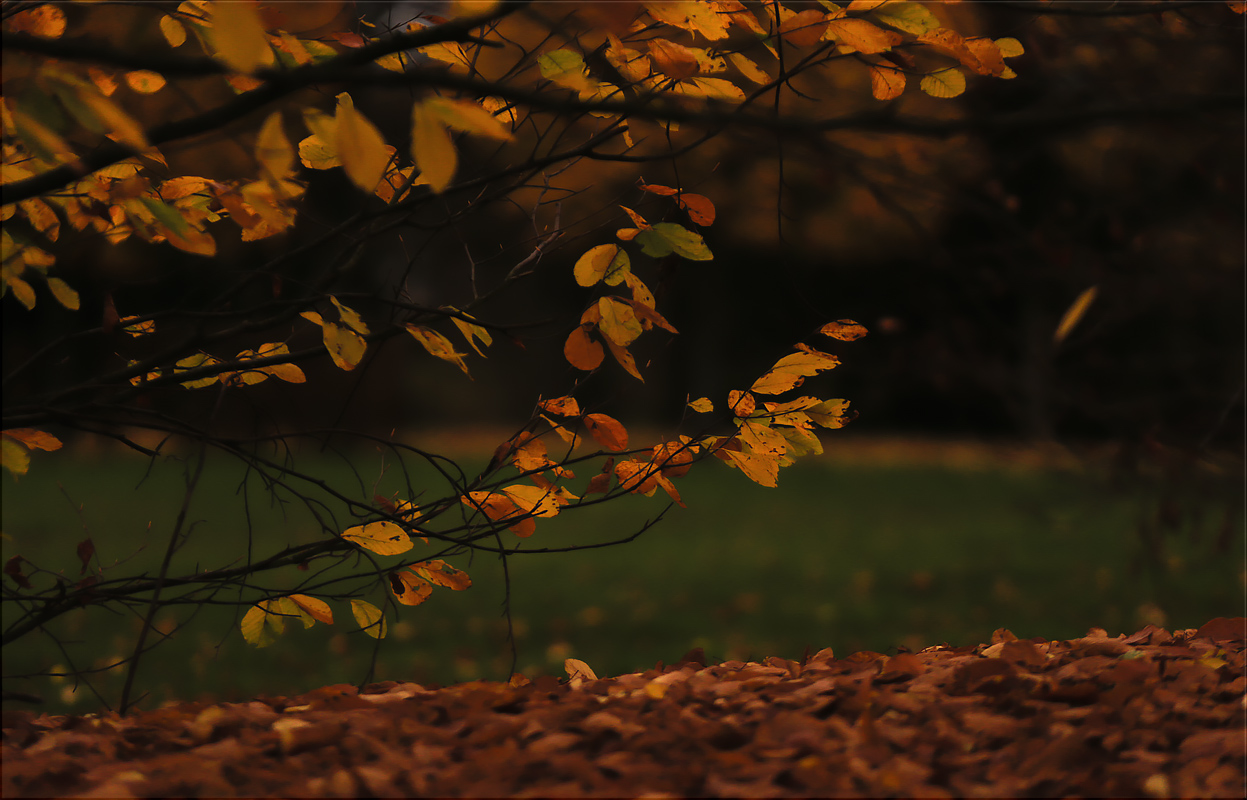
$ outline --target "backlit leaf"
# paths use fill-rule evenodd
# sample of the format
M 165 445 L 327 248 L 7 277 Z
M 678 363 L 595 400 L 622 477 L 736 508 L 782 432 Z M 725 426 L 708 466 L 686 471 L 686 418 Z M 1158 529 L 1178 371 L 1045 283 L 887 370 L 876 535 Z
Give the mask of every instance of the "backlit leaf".
M 890 100 L 900 96 L 903 92 L 906 82 L 906 75 L 898 69 L 879 65 L 871 65 L 870 71 L 872 94 L 877 100 Z
M 849 401 L 841 399 L 833 399 L 825 401 L 807 409 L 805 412 L 812 421 L 821 426 L 830 429 L 837 429 L 843 427 L 848 420 Z
M 1015 38 L 1009 37 L 1005 37 L 994 40 L 996 45 L 1003 57 L 1007 58 L 1020 56 L 1024 54 L 1024 48 L 1021 42 Z
M 261 127 L 255 144 L 255 156 L 262 169 L 262 175 L 274 181 L 279 181 L 292 177 L 295 157 L 293 148 L 283 129 L 281 111 L 275 111 L 269 115 Z
M 463 503 L 480 510 L 491 520 L 498 521 L 505 521 L 514 517 L 523 516 L 523 512 L 518 508 L 513 500 L 505 494 L 483 491 L 474 491 L 460 498 Z M 507 528 L 523 539 L 535 534 L 535 521 L 532 517 L 528 517 L 508 526 Z
M 61 305 L 70 310 L 78 310 L 80 306 L 79 294 L 61 279 L 54 277 L 48 277 L 47 282 L 48 286 L 54 296 Z
M 159 26 L 161 31 L 167 42 L 174 47 L 179 47 L 186 41 L 187 35 L 185 27 L 176 19 L 170 16 L 164 16 L 160 19 Z
M 410 569 L 401 569 L 393 571 L 389 574 L 391 590 L 398 602 L 404 605 L 415 606 L 422 604 L 432 596 L 432 585 Z
M 79 160 L 70 145 L 57 133 L 34 118 L 14 109 L 11 113 L 13 125 L 18 137 L 29 150 L 41 159 L 50 163 L 72 164 Z
M 649 59 L 655 68 L 670 78 L 678 80 L 696 75 L 699 69 L 698 59 L 691 49 L 663 38 L 653 38 L 648 43 Z
M 462 319 L 458 316 L 452 316 L 451 320 L 459 330 L 469 345 L 480 355 L 484 357 L 483 350 L 475 343 L 478 339 L 486 348 L 492 344 L 492 336 L 487 329 L 477 324 Z M 457 312 L 471 319 L 470 315 L 463 314 L 453 307 L 447 306 L 448 310 Z
M 212 21 L 211 36 L 216 58 L 236 72 L 251 73 L 259 67 L 273 63 L 275 58 L 265 34 L 256 3 L 252 0 L 238 0 L 234 2 L 216 2 L 209 7 Z
M 594 247 L 584 253 L 577 261 L 574 267 L 574 276 L 578 284 L 584 287 L 590 287 L 602 280 L 616 255 L 621 249 L 616 245 L 608 244 Z
M 708 413 L 713 412 L 714 408 L 713 402 L 708 397 L 702 397 L 687 404 L 690 409 L 697 413 Z
M 731 465 L 737 467 L 750 480 L 760 485 L 773 488 L 777 487 L 779 460 L 778 456 L 748 454 L 737 451 L 723 449 L 716 452 L 716 455 Z
M 417 103 L 413 109 L 413 120 L 411 149 L 414 162 L 434 193 L 441 193 L 449 186 L 457 166 L 457 157 L 453 142 L 446 127 L 436 112 L 426 107 L 425 103 Z
M 352 614 L 365 633 L 377 639 L 385 638 L 387 632 L 387 625 L 381 610 L 375 606 L 363 600 L 351 599 Z
M 660 22 L 688 31 L 699 34 L 710 40 L 726 39 L 729 17 L 725 14 L 720 14 L 714 5 L 698 0 L 656 0 L 644 4 L 651 17 Z
M 46 4 L 18 12 L 5 19 L 5 29 L 45 38 L 57 38 L 63 35 L 66 28 L 66 19 L 64 11 L 58 6 L 50 4 Z
M 284 627 L 284 620 L 279 616 L 270 615 L 265 608 L 256 605 L 251 607 L 246 613 L 240 623 L 240 628 L 245 641 L 257 647 L 264 647 L 274 642 Z
M 797 47 L 810 47 L 816 45 L 823 37 L 828 28 L 827 16 L 825 12 L 814 9 L 807 9 L 796 14 L 783 21 L 779 27 L 778 32 L 783 40 Z
M 360 188 L 371 193 L 380 181 L 390 160 L 383 137 L 374 125 L 354 108 L 353 101 L 348 93 L 339 93 L 335 117 L 337 121 L 335 148 L 348 177 Z
M 754 413 L 756 406 L 756 399 L 751 393 L 739 390 L 730 390 L 729 395 L 728 404 L 734 415 L 739 418 L 745 418 L 750 416 Z
M 558 416 L 579 416 L 581 412 L 577 401 L 574 397 L 566 396 L 541 401 L 538 406 L 547 413 Z
M 931 11 L 923 3 L 913 2 L 900 2 L 898 3 L 888 3 L 873 11 L 873 16 L 881 22 L 897 29 L 919 36 L 940 26 L 939 21 Z
M 745 94 L 740 88 L 726 79 L 705 77 L 692 77 L 680 81 L 673 86 L 672 91 L 689 96 L 732 102 L 742 102 L 745 98 Z
M 46 432 L 29 428 L 15 428 L 3 431 L 3 436 L 19 442 L 27 448 L 33 450 L 54 451 L 62 448 L 62 442 L 56 437 Z
M 423 102 L 426 108 L 437 115 L 448 128 L 504 141 L 513 138 L 511 130 L 500 120 L 480 105 L 470 100 L 455 99 L 438 96 L 431 96 Z
M 819 333 L 843 341 L 854 341 L 867 335 L 867 329 L 856 321 L 846 319 L 829 323 L 821 327 Z
M 541 517 L 554 517 L 559 513 L 561 504 L 556 495 L 549 490 L 541 487 L 520 484 L 503 487 L 501 491 L 513 501 L 517 508 L 526 513 Z
M 543 77 L 561 86 L 580 92 L 591 91 L 596 83 L 589 77 L 582 55 L 564 48 L 541 55 L 538 59 L 538 68 Z
M 464 358 L 466 354 L 455 351 L 453 344 L 443 335 L 426 327 L 409 323 L 404 326 L 412 337 L 430 354 L 440 359 L 456 365 L 467 375 L 471 377 Z
M 597 413 L 585 415 L 584 421 L 591 436 L 600 444 L 608 450 L 619 452 L 627 450 L 628 444 L 628 435 L 626 429 L 616 419 L 604 414 Z
M 787 443 L 783 436 L 777 431 L 760 419 L 737 420 L 740 424 L 739 440 L 751 455 L 769 455 L 780 456 L 787 452 Z
M 862 53 L 869 54 L 884 52 L 901 43 L 904 38 L 895 32 L 882 29 L 863 19 L 849 18 L 841 18 L 829 22 L 828 35 L 833 36 L 840 42 L 853 48 Z
M 569 335 L 565 343 L 564 350 L 565 357 L 570 364 L 577 369 L 584 371 L 592 371 L 600 365 L 604 357 L 604 352 L 601 344 L 590 338 L 588 331 L 583 327 L 576 327 Z
M 677 224 L 664 222 L 653 225 L 650 229 L 641 231 L 635 239 L 641 244 L 643 252 L 656 258 L 674 253 L 690 260 L 712 260 L 713 256 L 700 235 Z
M 1098 292 L 1098 287 L 1092 286 L 1081 293 L 1066 311 L 1062 317 L 1054 333 L 1053 342 L 1059 345 L 1079 323 L 1095 299 Z
M 572 658 L 565 658 L 564 667 L 570 679 L 594 680 L 598 679 L 593 670 L 584 662 L 580 660 Z
M 765 374 L 750 387 L 750 391 L 759 394 L 779 394 L 799 386 L 805 378 L 836 367 L 840 362 L 836 356 L 808 349 L 787 355 L 781 359 Z
M 342 322 L 358 333 L 366 336 L 370 331 L 358 313 L 352 309 L 344 305 L 334 296 L 330 295 L 329 298 L 338 311 Z
M 599 330 L 612 342 L 624 348 L 637 339 L 644 330 L 633 308 L 630 304 L 620 301 L 612 297 L 601 297 L 598 303 L 601 319 L 598 325 Z
M 353 370 L 362 359 L 366 351 L 367 345 L 364 339 L 353 330 L 345 326 L 330 322 L 325 322 L 322 328 L 323 341 L 335 365 L 345 371 Z
M 121 142 L 139 150 L 146 149 L 149 145 L 142 128 L 135 120 L 110 99 L 95 91 L 84 87 L 78 97 L 90 110 L 103 128 Z
M 410 550 L 413 546 L 407 533 L 395 523 L 383 520 L 349 528 L 341 533 L 343 538 L 379 555 L 396 555 Z
M 220 363 L 217 359 L 203 353 L 198 353 L 182 359 L 176 362 L 174 371 L 175 373 L 187 371 L 204 366 L 214 365 Z M 210 375 L 205 377 L 183 382 L 183 386 L 190 389 L 203 388 L 217 382 L 219 375 Z
M 301 594 L 293 594 L 287 598 L 313 619 L 326 624 L 333 624 L 332 612 L 328 604 L 317 598 Z
M 729 53 L 728 58 L 741 74 L 748 80 L 759 85 L 764 85 L 770 82 L 771 77 L 754 62 L 745 56 L 739 53 Z
M 143 94 L 155 93 L 165 86 L 166 80 L 162 74 L 148 70 L 139 70 L 126 73 L 124 78 L 128 86 L 136 92 Z
M 607 348 L 618 363 L 631 375 L 644 382 L 643 376 L 641 375 L 633 357 L 626 347 L 619 345 L 607 338 L 604 340 Z
M 921 78 L 920 86 L 922 90 L 933 97 L 944 98 L 956 97 L 964 92 L 966 87 L 965 76 L 959 69 L 950 67 L 946 69 L 925 75 Z
M 15 478 L 27 473 L 29 468 L 30 456 L 28 451 L 17 442 L 6 436 L 0 442 L 0 463 L 13 474 Z

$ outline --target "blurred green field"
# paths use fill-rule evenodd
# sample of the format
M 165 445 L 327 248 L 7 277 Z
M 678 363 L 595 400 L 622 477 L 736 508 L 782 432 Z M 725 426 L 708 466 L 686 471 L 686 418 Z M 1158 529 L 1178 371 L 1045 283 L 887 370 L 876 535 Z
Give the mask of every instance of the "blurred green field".
M 1244 581 L 1242 520 L 1208 506 L 1201 531 L 1168 539 L 1164 564 L 1143 561 L 1136 529 L 1143 507 L 1138 491 L 1111 491 L 1093 471 L 1000 464 L 926 465 L 895 459 L 810 461 L 783 471 L 778 489 L 761 488 L 719 463 L 703 464 L 677 483 L 689 508 L 673 508 L 660 524 L 630 544 L 575 553 L 518 555 L 509 560 L 519 672 L 561 674 L 564 657 L 579 657 L 602 676 L 641 670 L 700 645 L 713 660 L 800 656 L 830 646 L 838 653 L 982 642 L 1001 626 L 1023 637 L 1070 638 L 1096 625 L 1118 634 L 1152 622 L 1179 629 L 1242 612 Z M 155 571 L 182 500 L 185 464 L 166 460 L 145 479 L 148 462 L 133 458 L 38 453 L 27 476 L 5 488 L 3 557 L 16 554 L 76 579 L 75 544 L 90 535 L 104 564 L 130 559 L 108 577 Z M 258 694 L 297 694 L 325 684 L 361 681 L 368 674 L 377 642 L 360 633 L 345 602 L 334 602 L 335 626 L 289 627 L 276 644 L 260 650 L 246 645 L 236 627 L 242 612 L 227 605 L 165 609 L 157 626 L 167 632 L 198 610 L 190 624 L 145 656 L 138 680 L 146 708 L 173 699 L 235 700 Z M 426 604 L 389 614 L 390 634 L 380 645 L 372 678 L 445 684 L 475 679 L 506 679 L 511 659 L 502 612 L 503 576 L 496 557 L 452 558 L 475 582 L 465 593 L 438 588 Z M 92 610 L 72 613 L 51 626 L 65 647 L 37 632 L 4 648 L 4 675 L 9 676 L 67 666 L 102 666 L 129 654 L 139 622 L 134 614 Z M 171 573 L 219 567 L 244 557 L 249 537 L 237 465 L 211 459 L 190 510 L 192 538 Z M 626 537 L 667 505 L 661 493 L 653 498 L 633 497 L 540 521 L 531 546 L 564 546 Z M 254 555 L 321 536 L 304 511 L 271 507 L 253 480 L 249 494 Z M 306 471 L 365 497 L 398 489 L 396 470 L 381 474 L 379 455 L 359 458 L 360 480 L 338 459 L 320 455 L 301 464 Z M 39 693 L 50 710 L 94 711 L 102 705 L 86 685 L 43 677 L 6 681 L 6 688 Z M 90 683 L 111 703 L 116 703 L 124 675 L 116 669 L 89 676 Z M 306 574 L 291 570 L 257 579 L 262 586 L 288 588 Z M 1212 542 L 1225 523 L 1235 526 L 1229 552 L 1217 552 Z M 12 603 L 4 603 L 4 625 L 14 618 Z M 382 603 L 381 589 L 365 598 Z

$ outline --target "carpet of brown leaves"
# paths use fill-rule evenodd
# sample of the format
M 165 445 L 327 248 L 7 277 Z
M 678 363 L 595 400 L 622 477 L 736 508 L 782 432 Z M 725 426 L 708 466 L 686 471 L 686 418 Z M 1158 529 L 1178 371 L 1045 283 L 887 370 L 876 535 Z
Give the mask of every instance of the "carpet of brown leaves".
M 3 796 L 654 796 L 914 796 L 941 797 L 1058 796 L 1243 797 L 1247 753 L 1244 618 L 1218 618 L 1200 628 L 1172 633 L 1151 626 L 1132 635 L 1109 638 L 1102 629 L 1070 641 L 1018 640 L 1002 629 L 989 645 L 886 655 L 865 652 L 838 659 L 827 649 L 800 663 L 771 657 L 763 663 L 728 662 L 706 667 L 697 651 L 673 666 L 605 679 L 538 677 L 430 688 L 408 683 L 325 687 L 296 698 L 266 697 L 240 704 L 186 703 L 131 715 L 51 716 L 5 710 L 3 717 Z

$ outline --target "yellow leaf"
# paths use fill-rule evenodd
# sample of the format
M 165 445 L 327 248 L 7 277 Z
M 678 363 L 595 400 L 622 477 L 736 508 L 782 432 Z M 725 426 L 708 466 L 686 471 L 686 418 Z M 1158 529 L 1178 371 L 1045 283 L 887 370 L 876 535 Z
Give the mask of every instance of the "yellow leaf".
M 1021 42 L 1015 38 L 1009 37 L 994 40 L 996 45 L 1003 57 L 1007 58 L 1020 56 L 1024 54 L 1024 48 Z
M 760 419 L 737 420 L 740 424 L 739 439 L 751 455 L 781 456 L 788 451 L 787 443 L 783 436 Z
M 363 358 L 367 347 L 365 340 L 358 334 L 349 328 L 335 323 L 327 322 L 322 326 L 323 341 L 334 363 L 341 369 L 345 371 L 353 370 Z
M 413 107 L 412 150 L 413 160 L 434 193 L 441 193 L 449 186 L 457 166 L 456 152 L 448 131 L 434 110 L 430 110 L 423 101 Z
M 596 88 L 596 82 L 589 76 L 582 56 L 578 53 L 564 48 L 541 55 L 538 59 L 538 68 L 543 77 L 561 86 L 580 92 L 590 92 Z
M 408 535 L 403 529 L 393 522 L 383 520 L 349 528 L 341 533 L 343 538 L 379 555 L 397 555 L 412 549 L 413 545 Z
M 428 352 L 435 357 L 456 365 L 467 375 L 471 377 L 464 358 L 466 354 L 455 351 L 452 343 L 443 335 L 426 327 L 408 323 L 405 327 L 412 337 Z
M 119 318 L 118 324 L 123 325 L 122 330 L 132 337 L 137 337 L 153 333 L 155 332 L 155 323 L 152 319 L 140 323 L 136 323 L 125 325 L 126 321 L 138 319 L 136 315 Z
M 36 429 L 24 428 L 3 430 L 4 437 L 18 441 L 27 448 L 33 450 L 54 451 L 62 447 L 62 442 L 56 437 L 51 434 Z
M 12 290 L 15 296 L 24 307 L 28 310 L 32 309 L 36 304 L 36 296 L 33 288 L 26 281 L 15 275 L 6 272 L 4 280 L 7 287 Z
M 251 73 L 259 67 L 274 63 L 275 57 L 263 28 L 256 3 L 252 0 L 235 0 L 228 2 L 215 2 L 210 7 L 212 26 L 211 36 L 215 50 L 214 56 L 231 69 L 243 73 Z
M 158 24 L 167 42 L 174 47 L 179 47 L 186 41 L 187 35 L 185 27 L 177 20 L 170 16 L 163 16 Z
M 471 101 L 434 96 L 424 100 L 424 105 L 432 112 L 449 128 L 469 133 L 476 134 L 503 141 L 513 138 L 511 130 L 496 117 L 480 105 Z
M 577 369 L 588 372 L 596 369 L 601 363 L 604 357 L 604 352 L 601 344 L 590 338 L 587 330 L 583 327 L 576 327 L 569 335 L 565 343 L 564 350 L 565 357 L 570 364 Z
M 702 397 L 687 404 L 690 409 L 697 413 L 708 413 L 713 412 L 714 408 L 713 402 L 708 397 Z
M 293 594 L 288 597 L 299 609 L 315 620 L 327 624 L 333 624 L 332 612 L 328 604 L 317 598 L 301 594 Z
M 584 422 L 591 436 L 600 444 L 608 450 L 619 452 L 627 450 L 628 446 L 628 434 L 623 425 L 613 418 L 604 414 L 589 414 L 584 417 Z
M 781 359 L 765 374 L 750 387 L 750 391 L 759 394 L 779 394 L 799 386 L 805 378 L 833 368 L 839 365 L 839 360 L 836 356 L 811 350 L 800 350 Z
M 335 148 L 317 135 L 313 134 L 300 141 L 298 149 L 300 159 L 304 166 L 313 169 L 325 170 L 342 165 Z
M 335 306 L 339 313 L 341 321 L 358 333 L 366 336 L 370 331 L 358 313 L 339 302 L 335 296 L 330 295 L 329 299 Z
M 513 517 L 523 516 L 523 512 L 517 507 L 511 498 L 503 494 L 484 491 L 474 491 L 460 498 L 464 504 L 482 511 L 490 520 L 499 521 L 504 521 Z M 535 520 L 529 516 L 507 527 L 522 539 L 535 534 Z
M 159 73 L 147 70 L 138 70 L 126 73 L 124 77 L 126 82 L 132 90 L 142 94 L 150 94 L 159 91 L 166 83 L 166 79 Z
M 693 97 L 697 97 L 735 102 L 742 102 L 745 98 L 744 92 L 734 84 L 723 78 L 692 77 L 678 82 L 671 88 L 674 92 Z
M 641 243 L 643 252 L 657 258 L 674 253 L 686 259 L 698 261 L 713 260 L 713 255 L 700 235 L 674 223 L 660 222 L 637 234 L 636 240 Z
M 452 316 L 451 320 L 460 331 L 469 345 L 480 355 L 484 357 L 483 351 L 476 343 L 477 338 L 486 348 L 492 344 L 492 335 L 483 326 L 466 321 L 458 316 Z M 463 314 L 453 307 L 446 307 L 448 310 Z
M 500 490 L 523 512 L 541 517 L 555 517 L 559 512 L 561 505 L 558 497 L 548 489 L 540 487 L 521 484 L 506 486 Z
M 632 298 L 634 302 L 648 307 L 652 309 L 656 306 L 655 298 L 642 281 L 634 274 L 630 270 L 624 274 L 625 282 L 632 292 Z
M 844 341 L 854 341 L 867 335 L 867 329 L 862 325 L 852 320 L 843 319 L 822 326 L 819 331 L 823 335 Z
M 273 642 L 284 627 L 284 621 L 280 616 L 270 615 L 265 608 L 257 605 L 249 609 L 240 623 L 240 628 L 246 642 L 257 647 L 264 647 Z
M 872 93 L 877 100 L 890 100 L 900 96 L 903 92 L 906 81 L 905 74 L 898 69 L 877 65 L 871 65 L 870 70 Z
M 371 194 L 384 174 L 390 159 L 383 137 L 374 125 L 355 109 L 350 95 L 344 92 L 337 96 L 338 104 L 336 110 L 336 152 L 348 176 L 360 188 Z
M 749 454 L 737 451 L 723 449 L 715 453 L 722 459 L 741 470 L 747 478 L 760 485 L 773 488 L 777 487 L 779 460 L 777 456 Z
M 1081 293 L 1066 311 L 1055 330 L 1053 339 L 1054 343 L 1059 344 L 1066 338 L 1083 317 L 1097 295 L 1098 287 L 1092 286 Z
M 834 399 L 825 401 L 809 408 L 805 412 L 812 421 L 821 426 L 830 429 L 842 428 L 849 419 L 848 413 L 849 401 L 841 399 Z
M 730 21 L 728 15 L 719 13 L 715 6 L 702 0 L 680 0 L 676 2 L 669 0 L 657 0 L 644 4 L 651 17 L 658 21 L 681 29 L 699 34 L 710 40 L 727 38 L 727 29 Z
M 584 253 L 577 261 L 574 267 L 574 276 L 578 284 L 584 287 L 593 286 L 604 278 L 617 255 L 623 251 L 616 245 L 608 244 L 594 247 Z
M 176 362 L 174 371 L 175 373 L 187 371 L 200 367 L 214 365 L 220 363 L 217 359 L 203 353 L 198 353 L 191 356 L 186 357 Z M 190 389 L 203 388 L 217 382 L 219 378 L 218 374 L 183 382 L 183 386 Z
M 746 79 L 758 85 L 765 85 L 771 81 L 770 75 L 763 70 L 754 62 L 742 54 L 733 52 L 728 54 L 728 58 L 741 74 Z
M 402 569 L 389 573 L 391 591 L 400 604 L 412 606 L 420 605 L 431 597 L 433 587 L 426 581 L 410 569 Z
M 0 461 L 5 469 L 9 470 L 16 478 L 27 473 L 29 468 L 30 457 L 28 451 L 19 444 L 6 436 L 0 443 Z
M 354 618 L 364 631 L 370 636 L 377 639 L 385 638 L 387 631 L 387 625 L 381 610 L 366 601 L 351 599 L 351 607 Z
M 899 33 L 882 29 L 863 19 L 842 18 L 831 21 L 827 31 L 828 37 L 834 37 L 843 44 L 847 45 L 864 54 L 871 54 L 884 52 L 901 43 L 904 39 Z
M 942 98 L 950 98 L 958 96 L 965 91 L 966 85 L 964 74 L 956 68 L 951 67 L 939 71 L 927 74 L 921 79 L 920 86 L 922 90 L 933 97 Z
M 255 144 L 255 157 L 261 166 L 263 178 L 276 182 L 292 177 L 295 157 L 293 148 L 283 129 L 281 111 L 275 111 L 269 115 L 261 127 Z
M 597 680 L 598 678 L 592 669 L 584 662 L 580 660 L 572 658 L 567 658 L 564 663 L 564 667 L 570 679 Z
M 47 282 L 48 286 L 54 296 L 61 305 L 70 310 L 78 310 L 80 306 L 79 294 L 61 279 L 54 277 L 48 277 Z
M 608 340 L 624 348 L 637 339 L 643 331 L 641 323 L 638 319 L 632 305 L 618 300 L 612 297 L 601 297 L 598 302 L 598 307 L 602 317 L 598 325 L 599 330 L 606 336 Z

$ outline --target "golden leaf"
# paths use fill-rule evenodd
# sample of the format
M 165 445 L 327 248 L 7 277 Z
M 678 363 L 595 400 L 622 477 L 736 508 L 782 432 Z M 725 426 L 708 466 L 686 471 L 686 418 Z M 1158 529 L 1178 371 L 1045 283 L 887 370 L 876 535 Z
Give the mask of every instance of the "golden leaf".
M 274 63 L 275 56 L 266 37 L 255 0 L 238 0 L 231 2 L 215 2 L 210 7 L 212 24 L 211 37 L 217 59 L 233 70 L 243 73 L 250 73 L 259 67 Z
M 335 146 L 339 158 L 348 176 L 358 187 L 371 194 L 384 174 L 390 159 L 383 137 L 374 125 L 355 109 L 350 94 L 343 92 L 337 96 L 338 103 L 335 116 L 337 122 Z
M 449 186 L 457 167 L 457 157 L 454 145 L 447 129 L 436 112 L 427 107 L 423 101 L 413 107 L 412 139 L 411 148 L 414 162 L 434 193 L 441 193 Z
M 363 548 L 380 555 L 397 555 L 412 549 L 413 545 L 407 533 L 398 525 L 389 521 L 383 520 L 349 528 L 342 533 L 342 538 L 352 542 Z
M 584 422 L 591 436 L 600 444 L 607 449 L 616 452 L 627 451 L 628 443 L 628 434 L 625 428 L 615 419 L 605 414 L 595 413 L 584 416 Z
M 381 610 L 375 606 L 365 601 L 352 599 L 351 603 L 352 613 L 356 621 L 369 636 L 378 639 L 384 638 L 387 633 L 387 625 Z

